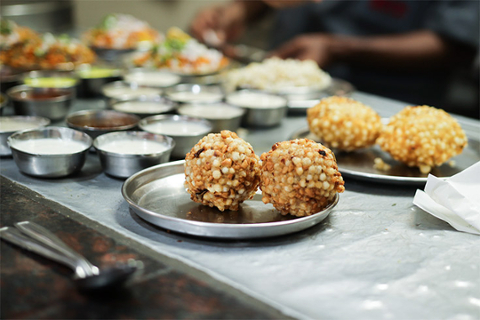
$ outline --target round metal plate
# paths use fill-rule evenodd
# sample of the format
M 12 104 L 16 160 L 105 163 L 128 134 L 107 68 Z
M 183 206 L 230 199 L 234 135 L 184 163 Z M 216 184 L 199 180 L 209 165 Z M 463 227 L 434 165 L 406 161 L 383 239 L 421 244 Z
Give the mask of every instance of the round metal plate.
M 352 152 L 348 152 L 332 149 L 336 157 L 339 170 L 344 176 L 349 176 L 364 180 L 394 184 L 419 185 L 424 185 L 427 180 L 428 174 L 422 174 L 418 168 L 409 167 L 391 158 L 389 154 L 381 150 L 380 146 L 376 145 L 375 146 Z M 461 154 L 451 159 L 454 164 L 450 165 L 448 162 L 440 166 L 433 169 L 430 173 L 439 178 L 447 178 L 467 168 L 480 160 L 480 141 L 469 137 L 468 145 Z M 319 139 L 306 128 L 303 128 L 293 133 L 291 139 L 298 139 L 307 138 L 319 142 Z M 388 170 L 382 171 L 374 168 L 374 158 L 380 158 L 392 167 Z
M 122 187 L 122 195 L 135 213 L 143 219 L 157 226 L 170 230 L 191 235 L 214 238 L 237 239 L 244 239 L 261 238 L 284 235 L 300 231 L 319 223 L 326 218 L 339 201 L 338 193 L 335 199 L 327 208 L 311 216 L 303 217 L 284 216 L 271 205 L 265 205 L 261 200 L 261 194 L 257 194 L 252 200 L 248 200 L 243 203 L 239 211 L 226 211 L 222 212 L 215 208 L 211 208 L 192 201 L 184 186 L 184 160 L 152 167 L 138 172 L 125 181 Z

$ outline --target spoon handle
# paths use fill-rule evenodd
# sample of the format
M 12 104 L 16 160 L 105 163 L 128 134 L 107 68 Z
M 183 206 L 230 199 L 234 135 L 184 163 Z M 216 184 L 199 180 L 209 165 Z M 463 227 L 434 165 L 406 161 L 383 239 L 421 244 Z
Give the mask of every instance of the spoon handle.
M 29 251 L 36 253 L 42 256 L 63 264 L 68 266 L 75 270 L 78 266 L 75 260 L 68 256 L 63 255 L 47 247 L 33 239 L 26 236 L 14 228 L 6 227 L 0 228 L 0 238 L 1 238 L 18 246 Z
M 64 255 L 76 260 L 78 265 L 82 266 L 87 276 L 99 274 L 98 268 L 92 264 L 84 257 L 75 251 L 67 245 L 59 238 L 51 232 L 45 228 L 33 222 L 29 221 L 23 221 L 14 224 L 21 232 L 27 235 L 49 247 L 59 252 Z

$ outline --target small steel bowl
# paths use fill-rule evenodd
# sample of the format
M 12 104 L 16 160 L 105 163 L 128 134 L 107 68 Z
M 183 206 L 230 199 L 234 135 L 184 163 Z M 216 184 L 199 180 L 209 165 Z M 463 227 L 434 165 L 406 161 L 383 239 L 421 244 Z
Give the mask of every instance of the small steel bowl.
M 94 139 L 100 135 L 103 134 L 116 131 L 122 131 L 134 129 L 137 125 L 140 119 L 140 118 L 132 114 L 128 114 L 111 110 L 83 110 L 71 114 L 67 117 L 66 122 L 67 126 L 69 127 L 86 133 Z
M 245 109 L 223 103 L 214 103 L 212 104 L 183 104 L 178 107 L 177 112 L 181 115 L 205 119 L 211 122 L 212 126 L 212 132 L 219 132 L 223 130 L 237 131 L 240 126 L 242 118 L 245 113 Z
M 168 162 L 172 151 L 175 146 L 175 141 L 170 137 L 162 135 L 139 131 L 131 131 L 127 132 L 114 132 L 102 135 L 96 138 L 92 144 L 97 151 L 102 167 L 107 174 L 115 177 L 126 178 L 139 171 L 154 165 Z M 160 149 L 151 149 L 156 145 L 146 145 L 146 143 L 151 143 L 160 144 Z
M 226 97 L 226 101 L 228 104 L 243 108 L 247 111 L 246 112 L 242 120 L 242 125 L 246 127 L 270 127 L 279 125 L 284 117 L 286 116 L 288 108 L 288 100 L 283 96 L 261 92 L 253 90 L 241 90 L 230 93 Z
M 98 57 L 105 61 L 112 62 L 112 63 L 121 60 L 125 56 L 134 52 L 137 49 L 133 48 L 118 49 L 110 48 L 105 48 L 93 46 L 89 46 L 95 53 Z
M 85 162 L 87 153 L 92 145 L 92 140 L 87 134 L 71 129 L 63 127 L 48 127 L 43 128 L 20 131 L 11 135 L 7 140 L 9 146 L 12 151 L 13 158 L 20 171 L 33 176 L 48 178 L 54 178 L 66 176 L 74 173 L 80 171 Z M 60 140 L 71 143 L 75 142 L 81 144 L 77 150 L 69 152 L 64 149 L 64 153 L 50 152 L 43 149 L 41 153 L 30 152 L 23 147 L 21 142 L 28 141 L 38 140 L 41 139 L 50 139 L 56 142 Z M 63 144 L 62 148 L 66 147 Z
M 184 83 L 165 89 L 165 96 L 172 101 L 180 104 L 183 103 L 213 103 L 220 102 L 224 99 L 224 95 L 223 91 L 221 87 L 217 85 L 210 85 L 188 84 Z
M 150 98 L 146 97 L 138 97 L 138 98 L 127 100 L 111 100 L 109 107 L 115 111 L 122 112 L 135 115 L 142 118 L 154 115 L 168 113 L 174 111 L 175 107 L 175 104 L 169 100 L 162 97 L 154 97 Z
M 78 96 L 83 98 L 98 97 L 102 95 L 102 86 L 108 83 L 121 80 L 121 76 L 122 70 L 118 68 L 112 66 L 106 65 L 82 65 L 76 69 L 76 73 L 80 81 L 78 88 Z
M 24 115 L 46 117 L 53 121 L 64 119 L 71 107 L 74 96 L 74 91 L 70 88 L 33 88 L 25 85 L 21 85 L 10 88 L 7 92 L 7 95 L 12 103 L 15 114 L 20 115 Z
M 16 132 L 30 129 L 34 129 L 47 126 L 50 124 L 50 120 L 46 118 L 42 117 L 26 116 L 2 116 L 0 119 L 0 156 L 7 156 L 11 155 L 11 151 L 7 143 L 7 140 L 9 136 Z
M 175 141 L 176 145 L 172 152 L 172 158 L 179 159 L 185 158 L 185 156 L 198 141 L 212 130 L 212 124 L 207 120 L 185 116 L 173 115 L 157 115 L 142 119 L 139 123 L 140 129 L 147 132 L 166 135 L 172 137 Z M 188 130 L 192 130 L 189 133 Z
M 22 79 L 23 83 L 28 86 L 34 88 L 42 88 L 65 89 L 70 89 L 74 90 L 79 82 L 79 78 L 75 73 L 71 71 L 49 70 L 35 70 L 23 74 Z
M 124 72 L 123 77 L 123 81 L 129 84 L 133 84 L 138 86 L 142 86 L 164 88 L 173 86 L 178 84 L 182 80 L 181 76 L 165 71 L 161 71 L 157 69 L 141 68 L 128 69 L 128 70 Z
M 148 98 L 160 98 L 162 95 L 162 89 L 158 88 L 149 87 L 143 86 L 139 86 L 135 84 L 129 84 L 123 81 L 116 81 L 103 85 L 101 88 L 102 93 L 107 101 L 107 105 L 111 104 L 112 100 L 128 100 L 137 98 L 141 97 Z

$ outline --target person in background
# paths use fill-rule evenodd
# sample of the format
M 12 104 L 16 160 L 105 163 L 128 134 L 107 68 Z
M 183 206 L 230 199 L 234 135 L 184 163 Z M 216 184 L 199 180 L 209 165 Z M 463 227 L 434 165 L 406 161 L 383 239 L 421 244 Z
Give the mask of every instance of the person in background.
M 454 106 L 447 106 L 445 95 L 454 72 L 466 72 L 478 89 L 478 69 L 474 69 L 474 59 L 478 55 L 479 39 L 479 1 L 444 0 L 440 1 L 365 0 L 349 1 L 292 1 L 266 0 L 262 1 L 235 1 L 203 9 L 193 19 L 190 30 L 193 36 L 208 43 L 214 31 L 216 45 L 234 41 L 244 32 L 246 27 L 269 11 L 275 10 L 275 18 L 270 37 L 270 55 L 282 58 L 311 59 L 317 62 L 320 67 L 335 77 L 349 81 L 361 91 L 368 92 L 418 105 L 425 104 L 455 112 Z M 472 104 L 470 112 L 478 118 L 478 90 L 477 101 Z

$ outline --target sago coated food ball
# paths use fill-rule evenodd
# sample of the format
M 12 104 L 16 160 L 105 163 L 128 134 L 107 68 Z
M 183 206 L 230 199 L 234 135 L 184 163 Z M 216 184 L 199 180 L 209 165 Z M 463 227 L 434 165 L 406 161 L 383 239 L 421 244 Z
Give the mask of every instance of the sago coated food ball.
M 193 201 L 212 207 L 217 207 L 220 211 L 229 210 L 238 210 L 241 203 L 246 200 L 253 198 L 260 182 L 260 163 L 259 158 L 254 152 L 250 144 L 238 137 L 236 133 L 225 130 L 215 134 L 209 134 L 201 139 L 185 157 L 185 186 L 190 194 Z
M 299 139 L 276 143 L 270 151 L 262 154 L 261 182 L 262 198 L 263 203 L 270 203 L 284 215 L 289 214 L 301 217 L 311 215 L 325 208 L 333 199 L 336 193 L 345 191 L 343 179 L 338 169 L 335 157 L 332 151 L 321 144 L 308 139 Z
M 380 116 L 371 108 L 353 99 L 339 96 L 333 96 L 323 99 L 316 105 L 311 108 L 307 109 L 307 119 L 310 131 L 318 137 L 323 144 L 331 148 L 336 148 L 347 151 L 352 151 L 356 149 L 368 147 L 374 144 L 383 125 Z
M 427 173 L 431 171 L 433 167 L 441 165 L 452 157 L 461 153 L 466 146 L 468 141 L 465 133 L 457 121 L 446 112 L 440 109 L 423 105 L 425 106 L 409 106 L 390 118 L 389 122 L 382 131 L 376 142 L 382 149 L 390 154 L 394 159 L 403 163 L 411 167 L 418 167 L 422 173 Z

